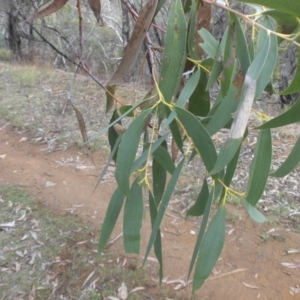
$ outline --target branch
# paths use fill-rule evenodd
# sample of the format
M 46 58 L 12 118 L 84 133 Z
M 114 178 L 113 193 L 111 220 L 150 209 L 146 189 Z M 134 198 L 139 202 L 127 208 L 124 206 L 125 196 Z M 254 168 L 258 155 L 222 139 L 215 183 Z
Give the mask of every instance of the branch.
M 251 19 L 242 13 L 239 12 L 227 6 L 220 3 L 215 2 L 215 0 L 201 0 L 204 2 L 210 4 L 212 4 L 223 9 L 235 14 L 245 21 L 253 26 L 255 26 L 267 31 L 269 33 L 281 38 L 294 44 L 298 47 L 300 48 L 300 43 L 297 42 L 293 39 L 295 38 L 289 38 L 287 35 L 276 32 L 269 29 L 255 21 Z

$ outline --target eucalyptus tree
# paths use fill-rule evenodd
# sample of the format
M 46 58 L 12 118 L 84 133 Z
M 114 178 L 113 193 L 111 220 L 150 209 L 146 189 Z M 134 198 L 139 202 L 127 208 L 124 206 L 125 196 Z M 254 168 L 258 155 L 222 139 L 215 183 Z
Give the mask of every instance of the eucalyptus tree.
M 258 113 L 262 124 L 256 128 L 249 127 L 249 117 L 254 101 L 266 91 L 281 95 L 299 92 L 300 67 L 296 68 L 294 77 L 283 92 L 278 90 L 273 79 L 278 62 L 278 45 L 283 42 L 299 47 L 299 36 L 300 2 L 280 0 L 243 0 L 237 1 L 187 0 L 174 0 L 169 7 L 164 0 L 147 0 L 139 13 L 119 65 L 104 88 L 107 96 L 107 113 L 113 109 L 110 123 L 99 134 L 107 132 L 111 150 L 107 165 L 99 177 L 98 184 L 113 159 L 116 163 L 115 178 L 118 186 L 111 198 L 101 230 L 98 253 L 103 251 L 123 206 L 123 235 L 125 252 L 140 253 L 140 231 L 145 210 L 144 199 L 148 201 L 152 229 L 146 249 L 145 260 L 153 247 L 160 266 L 159 275 L 163 279 L 162 243 L 160 227 L 177 182 L 185 164 L 191 163 L 197 156 L 201 159 L 206 171 L 204 177 L 199 176 L 203 183 L 195 203 L 187 212 L 189 216 L 203 216 L 188 272 L 188 277 L 193 276 L 193 292 L 199 289 L 208 277 L 218 259 L 224 244 L 227 195 L 233 193 L 239 194 L 246 211 L 256 222 L 264 222 L 266 218 L 256 207 L 264 191 L 269 176 L 284 177 L 297 166 L 300 160 L 300 137 L 296 142 L 289 156 L 276 171 L 271 172 L 272 154 L 272 140 L 271 129 L 300 121 L 300 97 L 290 109 L 274 118 L 268 118 L 264 113 Z M 126 105 L 114 95 L 123 79 L 130 73 L 145 42 L 150 61 L 153 85 L 147 94 L 136 102 Z M 258 137 L 247 183 L 244 193 L 238 193 L 230 186 L 240 158 L 240 151 L 249 131 L 258 131 Z M 228 26 L 218 41 L 209 31 L 212 17 L 212 7 L 223 10 L 228 17 Z M 148 33 L 154 22 L 158 12 L 167 13 L 166 27 L 158 30 L 166 31 L 162 47 L 152 42 Z M 68 0 L 55 0 L 49 7 L 33 16 L 32 20 L 61 9 Z M 218 152 L 212 137 L 226 128 L 227 139 Z M 252 10 L 251 14 L 236 10 L 232 3 L 243 3 Z M 219 85 L 218 96 L 213 100 L 210 92 L 213 85 Z M 122 123 L 125 117 L 133 118 L 126 129 Z M 187 81 L 182 78 L 187 73 L 191 75 Z M 216 213 L 212 212 L 212 204 L 217 206 Z M 94 15 L 102 14 L 99 6 Z M 98 0 L 90 0 L 90 4 L 96 5 Z M 157 57 L 163 52 L 161 62 Z M 124 6 L 129 2 L 124 0 Z

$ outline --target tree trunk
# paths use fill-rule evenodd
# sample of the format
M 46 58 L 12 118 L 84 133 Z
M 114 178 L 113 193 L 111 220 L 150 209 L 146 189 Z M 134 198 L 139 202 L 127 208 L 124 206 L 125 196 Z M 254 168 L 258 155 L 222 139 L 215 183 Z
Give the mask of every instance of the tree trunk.
M 1 9 L 3 10 L 4 16 L 4 22 L 5 34 L 6 44 L 8 47 L 17 58 L 20 59 L 22 58 L 21 43 L 21 37 L 18 24 L 21 20 L 18 20 L 18 14 L 19 10 L 17 8 L 14 1 L 4 0 L 2 0 Z

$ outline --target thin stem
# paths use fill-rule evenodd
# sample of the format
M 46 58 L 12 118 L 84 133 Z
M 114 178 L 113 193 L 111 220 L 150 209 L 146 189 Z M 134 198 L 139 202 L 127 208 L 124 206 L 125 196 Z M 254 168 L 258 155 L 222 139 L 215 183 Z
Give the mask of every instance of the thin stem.
M 258 27 L 267 31 L 267 33 L 269 33 L 279 37 L 287 41 L 291 42 L 295 45 L 300 48 L 300 43 L 299 43 L 295 41 L 295 37 L 291 38 L 284 34 L 278 33 L 269 29 L 255 21 L 251 19 L 247 16 L 231 8 L 220 3 L 215 2 L 215 0 L 201 0 L 204 2 L 210 4 L 212 4 L 223 9 L 233 13 L 238 16 L 246 22 L 252 25 Z

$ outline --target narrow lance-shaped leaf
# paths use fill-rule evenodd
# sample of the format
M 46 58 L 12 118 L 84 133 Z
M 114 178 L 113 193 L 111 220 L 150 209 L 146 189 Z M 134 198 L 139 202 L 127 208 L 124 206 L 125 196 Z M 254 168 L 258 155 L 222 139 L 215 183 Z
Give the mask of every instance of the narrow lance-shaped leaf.
M 235 155 L 228 165 L 227 165 L 226 169 L 226 173 L 224 179 L 224 183 L 226 186 L 230 186 L 231 182 L 235 172 L 237 165 L 241 148 L 241 145 L 240 147 L 237 151 Z
M 218 53 L 219 43 L 212 35 L 207 29 L 203 28 L 197 32 L 199 33 L 199 34 L 202 38 L 204 42 L 200 44 L 200 45 L 207 55 L 213 59 L 216 59 L 217 53 Z
M 133 66 L 137 58 L 148 29 L 150 25 L 154 15 L 157 6 L 158 0 L 147 0 L 143 8 L 140 13 L 135 25 L 133 32 L 125 49 L 122 59 L 118 68 L 109 82 L 108 85 L 111 85 L 119 82 L 129 73 Z
M 140 230 L 142 225 L 143 213 L 144 208 L 143 201 L 142 185 L 138 184 L 140 179 L 138 176 L 133 183 L 131 188 L 129 197 L 126 198 L 124 211 L 123 224 L 123 237 L 125 252 L 128 253 L 134 253 L 139 254 L 140 248 Z
M 231 19 L 232 17 L 235 23 L 235 28 L 236 48 L 236 53 L 241 65 L 241 69 L 244 75 L 245 75 L 247 71 L 250 64 L 250 57 L 246 40 L 246 38 L 239 20 L 235 14 L 231 14 Z
M 284 113 L 278 116 L 258 127 L 256 128 L 260 129 L 275 128 L 284 126 L 298 122 L 300 122 L 300 112 L 299 114 L 300 108 L 300 97 L 299 97 L 293 106 L 288 110 Z
M 163 264 L 162 249 L 161 234 L 160 229 L 158 229 L 157 234 L 155 238 L 154 247 L 154 252 L 156 257 L 158 261 L 160 266 L 159 269 L 159 273 L 160 283 L 162 282 L 163 276 Z M 155 220 L 157 216 L 157 207 L 153 196 L 151 192 L 149 192 L 149 204 L 151 223 L 152 228 Z
M 207 80 L 207 76 L 205 72 L 201 72 L 200 78 L 196 87 L 196 88 L 191 96 L 190 96 L 188 104 L 188 110 L 195 115 L 200 116 L 206 116 L 208 113 L 210 109 L 210 95 L 208 90 L 206 90 Z
M 266 37 L 269 41 L 269 48 L 267 54 L 266 59 L 257 79 L 257 84 L 255 98 L 259 97 L 264 90 L 265 90 L 268 83 L 269 83 L 275 69 L 278 57 L 278 53 L 277 40 L 276 36 L 273 35 L 268 32 L 266 36 Z M 265 17 L 263 20 L 262 25 L 263 25 L 267 28 L 273 31 L 275 31 L 275 29 L 273 21 L 270 17 Z M 254 78 L 256 77 L 251 77 Z
M 276 20 L 276 23 L 277 27 L 276 31 L 281 33 L 284 34 L 290 34 L 294 32 L 300 24 L 299 25 L 299 20 L 294 16 L 290 14 L 281 11 L 275 10 L 267 10 L 263 12 L 262 13 L 271 17 Z M 280 41 L 284 40 L 279 38 L 279 42 Z
M 217 154 L 212 140 L 210 136 L 203 126 L 195 116 L 188 112 L 180 108 L 176 107 L 173 109 L 176 111 L 178 120 L 182 125 L 186 133 L 191 139 L 193 143 L 195 148 L 200 155 L 202 159 L 207 170 L 210 171 L 214 165 L 217 158 Z
M 275 172 L 270 174 L 270 176 L 277 177 L 283 177 L 287 175 L 299 164 L 300 160 L 300 136 L 299 136 L 297 141 L 288 157 L 287 158 Z
M 152 231 L 149 240 L 146 252 L 143 263 L 145 263 L 145 262 L 156 239 L 157 234 L 161 224 L 163 217 L 164 216 L 170 200 L 176 185 L 178 179 L 182 169 L 184 162 L 185 159 L 183 158 L 178 165 L 173 174 L 168 184 L 160 204 L 158 210 L 157 215 L 152 227 Z
M 185 103 L 189 100 L 190 96 L 192 95 L 196 88 L 200 78 L 200 70 L 197 70 L 191 77 L 187 82 L 181 92 L 176 102 L 176 105 L 179 107 L 184 107 Z
M 157 211 L 162 198 L 164 193 L 166 183 L 167 175 L 167 171 L 164 166 L 159 163 L 154 156 L 153 161 L 152 167 L 153 189 L 153 195 L 149 191 L 149 203 L 151 222 L 152 227 L 153 227 L 155 220 L 157 216 Z M 154 251 L 160 265 L 159 272 L 160 281 L 162 281 L 163 275 L 162 247 L 160 229 L 158 229 L 154 244 Z M 165 140 L 160 149 L 167 149 L 167 144 Z
M 243 137 L 247 124 L 250 113 L 251 108 L 253 103 L 256 90 L 256 81 L 252 79 L 246 75 L 244 85 L 244 89 L 242 99 L 229 133 L 227 140 L 220 150 L 217 161 L 215 165 L 211 171 L 211 174 L 215 174 L 224 168 L 233 158 L 241 144 Z
M 187 211 L 187 216 L 200 216 L 204 213 L 208 200 L 210 193 L 209 194 L 209 189 L 206 178 L 205 178 L 203 182 L 203 184 L 199 194 L 194 205 Z
M 69 1 L 67 0 L 55 0 L 45 8 L 40 11 L 27 20 L 30 22 L 36 19 L 45 17 L 52 14 L 53 13 L 57 12 L 60 9 Z
M 188 279 L 189 278 L 193 269 L 197 258 L 199 254 L 199 252 L 203 239 L 206 229 L 208 222 L 212 204 L 214 198 L 214 194 L 215 186 L 213 185 L 208 198 L 205 208 L 201 224 L 196 243 L 194 249 L 192 257 L 190 264 L 188 275 Z
M 226 210 L 224 205 L 222 205 L 212 219 L 203 239 L 199 252 L 199 255 L 196 264 L 192 287 L 193 293 L 200 288 L 209 276 L 218 259 L 223 248 L 225 237 L 225 222 Z
M 212 117 L 208 123 L 205 128 L 210 133 L 208 134 L 213 135 L 226 125 L 232 118 L 232 115 L 236 110 L 239 104 L 239 88 L 240 90 L 243 83 L 244 78 L 240 75 L 238 79 L 237 77 L 238 84 L 233 84 L 229 89 L 227 96 L 223 98 L 220 92 L 220 96 L 222 100 L 223 101 L 220 101 L 219 105 L 215 107 L 215 111 L 212 115 Z
M 195 37 L 195 47 L 199 58 L 201 58 L 203 54 L 203 50 L 201 46 L 201 44 L 203 41 L 202 37 L 198 34 L 198 31 L 202 29 L 210 30 L 211 22 L 212 5 L 211 3 L 203 2 L 199 0 L 196 0 L 197 15 L 196 30 L 194 37 Z
M 191 0 L 190 3 L 190 14 L 188 28 L 188 40 L 187 42 L 188 54 L 192 59 L 197 60 L 199 59 L 199 57 L 196 50 L 195 39 L 195 34 L 199 34 L 196 32 L 195 33 L 197 18 L 197 13 L 196 2 L 195 0 Z M 185 8 L 187 5 L 186 3 Z
M 152 154 L 156 161 L 166 169 L 166 171 L 170 173 L 171 174 L 173 174 L 175 167 L 171 157 L 169 153 L 164 147 L 160 146 Z
M 245 198 L 247 202 L 249 202 L 252 206 L 256 205 L 262 195 L 265 188 L 271 164 L 272 152 L 272 140 L 271 133 L 270 129 L 264 129 L 260 131 L 260 132 L 255 151 L 253 160 L 251 164 L 246 196 Z
M 165 140 L 167 138 L 168 134 L 169 133 L 167 133 L 162 136 L 160 136 L 154 143 L 153 142 L 151 147 L 149 147 L 149 144 L 145 144 L 145 149 L 142 154 L 139 158 L 135 160 L 132 167 L 131 172 L 132 173 L 142 166 L 146 161 L 149 155 L 149 153 L 151 154 L 156 151 Z
M 155 203 L 158 208 L 158 206 L 162 198 L 165 188 L 167 176 L 167 169 L 163 166 L 165 165 L 158 163 L 160 162 L 155 159 L 155 155 L 153 158 L 152 168 L 153 188 L 153 194 Z M 167 149 L 167 143 L 165 140 L 162 144 L 161 148 L 163 149 Z
M 221 91 L 224 98 L 227 94 L 228 90 L 232 83 L 233 77 L 233 75 L 235 71 L 235 47 L 236 49 L 234 30 L 234 23 L 230 22 L 228 33 L 226 41 L 224 54 L 223 69 L 221 76 Z
M 130 125 L 127 130 L 124 134 L 122 140 L 120 144 L 117 158 L 117 162 L 115 174 L 116 180 L 120 188 L 127 197 L 129 196 L 129 182 L 132 166 L 135 159 L 137 149 L 140 141 L 140 137 L 144 129 L 145 123 L 150 112 L 150 109 L 147 109 L 140 114 Z
M 267 220 L 263 214 L 256 208 L 253 206 L 248 202 L 244 200 L 243 201 L 244 205 L 247 212 L 251 218 L 255 221 L 259 223 L 263 223 Z
M 177 92 L 182 78 L 182 74 L 184 66 L 186 59 L 186 45 L 187 31 L 185 17 L 182 6 L 181 0 L 175 0 L 173 3 L 169 12 L 167 31 L 165 41 L 165 46 L 160 76 L 159 87 L 164 97 L 167 102 L 171 102 L 172 98 Z
M 124 202 L 125 196 L 119 188 L 117 188 L 111 198 L 105 217 L 101 230 L 100 235 L 98 247 L 98 258 L 100 258 L 100 256 L 104 249 L 112 231 L 115 226 L 122 207 Z
M 242 94 L 242 98 L 237 111 L 228 136 L 228 139 L 225 144 L 221 149 L 216 164 L 210 174 L 215 174 L 221 170 L 232 160 L 242 141 L 243 137 L 248 121 L 253 103 L 257 93 L 258 87 L 262 91 L 265 86 L 259 81 L 264 81 L 266 85 L 272 73 L 275 62 L 274 59 L 274 50 L 278 49 L 274 47 L 274 41 L 268 32 L 266 36 L 267 38 L 259 52 L 250 66 L 245 77 Z M 268 78 L 259 77 L 263 74 Z M 272 69 L 267 65 L 272 63 Z M 264 70 L 265 67 L 267 71 Z
M 111 153 L 113 148 L 114 148 L 116 141 L 120 135 L 117 133 L 114 127 L 115 126 L 113 126 L 109 128 L 108 133 L 108 140 L 110 145 L 111 151 Z M 119 118 L 119 115 L 117 110 L 118 109 L 114 110 L 114 111 L 110 120 L 110 123 L 114 122 L 115 120 Z M 113 157 L 113 160 L 116 161 L 117 155 L 117 150 L 119 149 L 116 149 L 116 151 Z M 122 125 L 121 120 L 119 120 L 117 124 Z
M 110 111 L 110 110 L 114 105 L 114 101 L 115 101 L 113 96 L 115 95 L 116 87 L 116 85 L 109 85 L 105 88 L 107 89 L 106 92 L 106 113 Z
M 123 114 L 113 121 L 110 122 L 109 125 L 104 128 L 100 130 L 100 132 L 91 137 L 89 140 L 90 141 L 100 136 L 105 133 L 106 133 L 107 130 L 116 124 L 125 117 L 129 115 L 136 109 L 142 105 L 148 100 L 146 99 L 136 104 L 126 111 L 127 112 Z
M 289 2 L 282 0 L 238 0 L 239 2 L 243 2 L 261 5 L 267 7 L 275 9 L 279 11 L 282 11 L 290 14 L 297 17 L 299 20 L 300 16 L 300 2 L 298 1 L 287 1 Z

